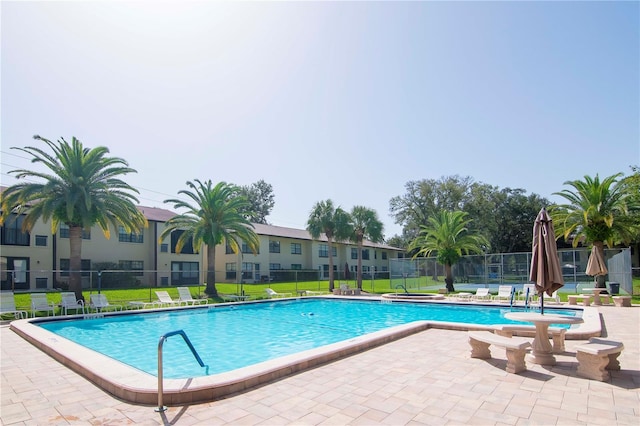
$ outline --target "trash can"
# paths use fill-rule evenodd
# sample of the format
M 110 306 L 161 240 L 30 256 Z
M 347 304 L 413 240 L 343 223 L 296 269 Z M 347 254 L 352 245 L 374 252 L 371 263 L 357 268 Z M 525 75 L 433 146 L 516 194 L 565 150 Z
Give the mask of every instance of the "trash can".
M 609 285 L 610 289 L 610 293 L 613 295 L 617 295 L 619 294 L 620 284 L 617 282 L 610 282 Z

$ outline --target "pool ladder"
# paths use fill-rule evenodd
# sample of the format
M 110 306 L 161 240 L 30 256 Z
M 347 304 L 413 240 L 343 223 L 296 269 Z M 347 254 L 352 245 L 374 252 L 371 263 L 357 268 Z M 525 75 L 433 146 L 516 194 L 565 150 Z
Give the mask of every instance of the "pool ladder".
M 191 342 L 186 334 L 183 330 L 176 330 L 162 335 L 158 344 L 158 406 L 155 411 L 162 412 L 167 409 L 163 402 L 163 362 L 162 351 L 164 342 L 169 336 L 178 335 L 182 336 L 185 342 L 198 362 L 200 366 L 206 368 L 206 374 L 208 374 L 209 365 L 205 365 Z

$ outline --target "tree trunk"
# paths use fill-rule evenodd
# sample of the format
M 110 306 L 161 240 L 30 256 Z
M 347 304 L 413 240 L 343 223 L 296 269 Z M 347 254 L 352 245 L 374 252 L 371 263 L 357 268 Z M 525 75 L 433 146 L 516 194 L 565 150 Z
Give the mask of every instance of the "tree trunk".
M 448 264 L 446 264 L 445 267 L 445 281 L 448 292 L 454 292 L 455 290 L 453 285 L 454 279 L 453 281 L 452 266 Z
M 595 277 L 596 286 L 594 287 L 599 288 L 606 288 L 606 276 L 604 275 L 599 275 Z M 601 241 L 597 241 L 593 243 L 596 248 L 596 249 L 603 260 L 605 259 L 604 254 L 604 243 Z
M 207 253 L 207 277 L 205 292 L 208 296 L 213 298 L 218 296 L 216 285 L 215 268 L 215 246 L 206 245 Z
M 82 293 L 81 269 L 82 261 L 81 251 L 82 245 L 82 226 L 73 226 L 69 225 L 69 232 L 70 255 L 69 262 L 69 290 L 75 293 L 76 300 L 84 300 Z
M 357 285 L 358 289 L 362 290 L 362 255 L 363 237 L 359 236 L 358 235 L 357 244 L 357 248 L 358 252 L 357 257 Z
M 329 291 L 333 293 L 334 286 L 333 281 L 333 245 L 331 242 L 331 238 L 328 238 L 327 245 L 329 248 Z

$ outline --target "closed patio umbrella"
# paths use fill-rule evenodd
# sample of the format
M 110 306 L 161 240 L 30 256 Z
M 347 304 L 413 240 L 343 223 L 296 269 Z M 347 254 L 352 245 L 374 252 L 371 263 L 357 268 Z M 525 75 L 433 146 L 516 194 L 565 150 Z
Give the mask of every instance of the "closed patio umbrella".
M 563 286 L 564 282 L 558 256 L 554 229 L 552 221 L 547 211 L 544 207 L 539 213 L 535 221 L 533 229 L 532 256 L 530 274 L 530 281 L 534 282 L 541 301 L 541 313 L 544 314 L 544 300 L 543 293 L 545 292 L 550 296 L 557 290 Z
M 590 254 L 587 265 L 586 270 L 586 274 L 592 276 L 596 277 L 602 275 L 606 275 L 608 272 L 605 262 L 599 250 L 598 251 L 595 245 L 594 245 Z

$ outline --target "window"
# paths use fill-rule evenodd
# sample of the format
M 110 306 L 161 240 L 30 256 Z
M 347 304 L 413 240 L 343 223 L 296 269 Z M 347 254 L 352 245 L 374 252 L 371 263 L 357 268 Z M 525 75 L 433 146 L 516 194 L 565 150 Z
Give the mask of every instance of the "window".
M 1 235 L 1 244 L 6 245 L 10 245 L 29 246 L 30 242 L 30 234 L 26 232 L 22 232 L 22 226 L 24 218 L 24 215 L 11 214 L 2 227 L 0 227 Z
M 225 276 L 227 280 L 234 280 L 236 277 L 236 263 L 226 263 L 225 266 L 226 273 Z
M 269 265 L 269 269 L 272 270 L 280 270 L 281 268 L 281 264 L 279 263 L 270 263 Z
M 39 277 L 35 279 L 36 287 L 36 288 L 41 289 L 46 289 L 48 285 L 48 280 L 47 278 Z
M 171 233 L 171 253 L 176 253 L 176 247 L 178 240 L 184 231 L 180 230 L 176 230 Z M 180 253 L 185 254 L 194 254 L 193 246 L 192 242 L 192 238 L 189 237 L 186 243 L 182 247 Z
M 365 260 L 369 260 L 370 256 L 369 255 L 369 249 L 363 249 L 362 252 L 362 259 Z
M 255 264 L 248 262 L 243 262 L 241 266 L 242 269 L 241 274 L 241 278 L 244 280 L 248 280 L 252 279 L 253 275 L 253 265 Z
M 69 235 L 70 231 L 69 226 L 65 224 L 61 224 L 59 230 L 59 234 L 60 238 L 69 238 Z M 82 239 L 91 239 L 91 234 L 90 230 L 87 230 L 83 229 L 82 232 Z
M 351 248 L 351 259 L 357 259 L 358 257 L 358 249 L 356 248 Z
M 233 254 L 233 251 L 228 243 L 226 243 L 225 246 L 225 254 Z
M 269 240 L 269 253 L 280 253 L 280 242 L 278 241 L 273 240 Z
M 291 254 L 301 255 L 302 254 L 301 243 L 291 243 Z
M 119 268 L 123 270 L 132 271 L 138 271 L 133 273 L 133 275 L 138 276 L 143 276 L 144 265 L 143 261 L 119 260 Z
M 199 270 L 199 262 L 171 262 L 171 285 L 179 285 L 198 284 L 200 275 Z
M 38 246 L 47 246 L 47 236 L 45 235 L 36 235 L 35 238 L 35 245 Z
M 90 275 L 91 265 L 91 259 L 81 259 L 81 277 L 87 277 Z M 67 277 L 69 276 L 70 264 L 70 259 L 60 259 L 60 270 L 62 271 L 59 276 Z
M 168 244 L 164 243 L 160 245 L 160 252 L 165 253 L 169 252 L 168 251 Z
M 10 290 L 15 289 L 28 289 L 30 280 L 29 265 L 29 258 L 24 257 L 2 257 L 3 267 L 6 260 L 6 270 L 3 268 L 1 276 L 2 277 L 1 284 L 1 288 Z
M 125 228 L 123 226 L 119 226 L 119 241 L 121 242 L 136 243 L 143 243 L 143 233 L 139 234 L 132 232 L 126 232 Z
M 169 284 L 169 277 L 163 276 L 160 280 L 161 286 L 168 286 Z
M 253 253 L 248 245 L 244 242 L 243 242 L 241 247 L 243 255 L 244 254 L 253 254 Z M 259 248 L 257 248 L 256 253 L 257 254 L 259 254 Z
M 381 253 L 382 255 L 382 260 L 387 260 L 387 252 L 383 252 Z
M 328 278 L 329 276 L 329 265 L 327 264 L 325 264 L 321 266 L 321 272 L 322 278 Z M 337 265 L 334 265 L 333 269 L 335 274 L 336 271 L 337 273 Z
M 300 264 L 291 264 L 291 269 L 294 270 L 300 270 L 302 269 L 302 265 Z
M 319 247 L 319 254 L 318 252 L 319 257 L 328 257 L 328 244 L 320 244 Z M 332 247 L 332 257 L 337 257 L 337 249 L 336 247 Z

